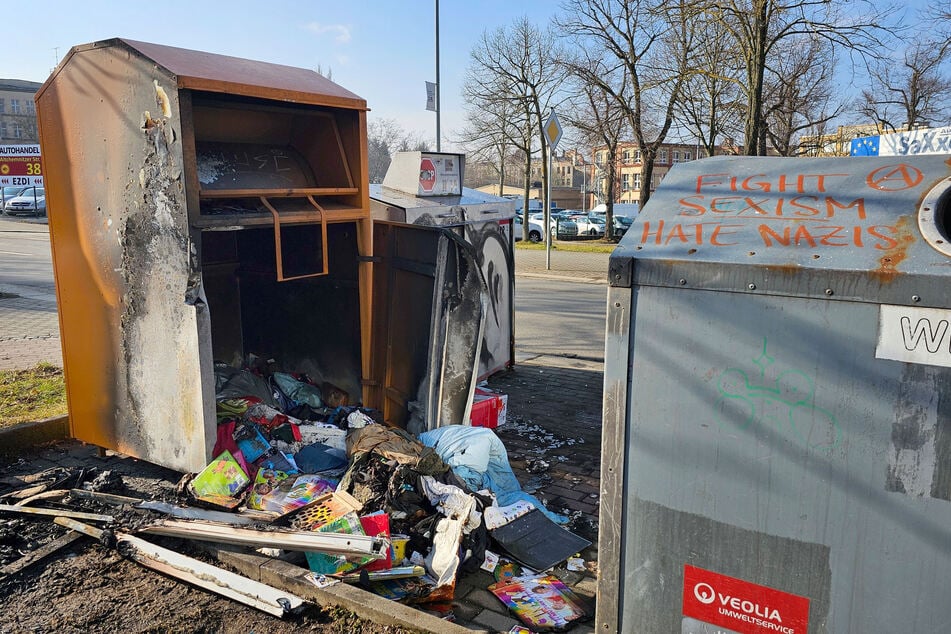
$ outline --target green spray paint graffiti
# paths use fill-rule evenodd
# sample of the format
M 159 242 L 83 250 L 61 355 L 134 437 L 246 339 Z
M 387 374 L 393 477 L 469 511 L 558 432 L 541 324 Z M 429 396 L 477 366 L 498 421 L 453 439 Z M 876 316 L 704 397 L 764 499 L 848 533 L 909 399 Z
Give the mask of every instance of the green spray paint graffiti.
M 842 432 L 833 414 L 813 404 L 815 389 L 814 380 L 801 370 L 789 369 L 783 371 L 770 383 L 766 376 L 767 372 L 776 360 L 767 353 L 767 339 L 764 337 L 762 353 L 750 361 L 759 368 L 759 380 L 752 383 L 746 371 L 738 368 L 729 368 L 723 371 L 718 382 L 719 397 L 715 405 L 715 413 L 719 427 L 746 430 L 752 425 L 759 427 L 770 427 L 810 449 L 818 451 L 829 451 L 838 446 L 842 440 Z

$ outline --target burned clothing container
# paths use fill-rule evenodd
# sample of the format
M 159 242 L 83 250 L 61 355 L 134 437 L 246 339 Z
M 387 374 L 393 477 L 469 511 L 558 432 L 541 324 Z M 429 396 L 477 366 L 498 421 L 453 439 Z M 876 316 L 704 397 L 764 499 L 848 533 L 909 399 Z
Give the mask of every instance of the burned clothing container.
M 598 630 L 620 632 L 781 632 L 786 633 L 943 632 L 951 621 L 951 604 L 943 594 L 951 573 L 951 192 L 951 167 L 946 156 L 817 159 L 721 157 L 679 165 L 668 176 L 610 258 L 605 371 Z
M 370 184 L 371 213 L 374 219 L 424 226 L 448 228 L 473 247 L 488 290 L 485 324 L 482 341 L 479 368 L 480 379 L 514 365 L 514 262 L 512 220 L 515 214 L 515 201 L 464 187 L 465 154 L 409 151 L 396 153 L 382 184 Z
M 73 48 L 35 96 L 46 165 L 51 237 L 64 355 L 71 433 L 76 438 L 180 470 L 197 471 L 208 462 L 216 437 L 215 364 L 240 364 L 252 355 L 343 389 L 352 402 L 379 409 L 392 424 L 428 428 L 465 419 L 477 360 L 484 288 L 471 249 L 453 235 L 370 221 L 367 175 L 366 101 L 312 71 L 117 38 Z

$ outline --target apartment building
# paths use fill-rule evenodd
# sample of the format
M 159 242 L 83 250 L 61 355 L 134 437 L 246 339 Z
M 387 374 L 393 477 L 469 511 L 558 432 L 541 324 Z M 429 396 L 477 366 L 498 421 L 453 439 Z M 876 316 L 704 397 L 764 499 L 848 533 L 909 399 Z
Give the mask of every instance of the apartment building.
M 645 183 L 643 171 L 644 167 L 639 146 L 633 142 L 619 144 L 614 167 L 608 164 L 608 150 L 604 147 L 594 148 L 592 152 L 594 157 L 593 191 L 602 203 L 608 191 L 608 180 L 613 176 L 615 180 L 615 202 L 630 203 L 639 201 L 642 188 L 649 187 L 652 193 L 674 165 L 705 157 L 706 153 L 699 145 L 677 144 L 664 144 L 658 150 L 650 183 Z
M 35 94 L 43 84 L 29 81 L 12 79 L 0 79 L 0 144 L 21 144 L 38 142 L 37 118 L 33 99 Z

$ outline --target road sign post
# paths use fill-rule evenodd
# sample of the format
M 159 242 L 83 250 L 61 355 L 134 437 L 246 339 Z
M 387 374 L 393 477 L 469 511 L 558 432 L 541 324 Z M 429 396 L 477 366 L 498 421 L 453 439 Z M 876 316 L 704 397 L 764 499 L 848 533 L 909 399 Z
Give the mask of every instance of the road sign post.
M 551 187 L 553 154 L 562 136 L 563 132 L 557 113 L 553 110 L 544 126 L 544 135 L 547 141 L 548 149 L 548 159 L 545 205 L 543 217 L 544 218 L 546 237 L 546 270 L 551 270 L 550 256 L 552 235 L 551 237 Z

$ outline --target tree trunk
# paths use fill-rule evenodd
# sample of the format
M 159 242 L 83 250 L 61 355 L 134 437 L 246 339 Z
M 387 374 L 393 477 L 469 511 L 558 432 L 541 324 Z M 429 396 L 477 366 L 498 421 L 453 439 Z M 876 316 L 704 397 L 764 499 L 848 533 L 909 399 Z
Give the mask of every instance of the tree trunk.
M 531 163 L 530 154 L 528 154 L 525 164 L 522 214 L 523 226 L 523 241 L 529 242 L 529 200 L 531 184 Z
M 654 164 L 656 157 L 656 146 L 648 148 L 642 148 L 642 181 L 638 201 L 638 211 L 642 210 L 648 201 L 651 195 L 650 191 Z
M 748 68 L 749 96 L 749 106 L 745 126 L 745 135 L 744 142 L 746 155 L 753 156 L 761 155 L 760 140 L 763 136 L 763 101 L 764 77 L 767 54 L 766 50 L 768 31 L 768 21 L 767 10 L 770 0 L 755 0 L 751 17 L 751 33 L 752 37 L 749 50 L 750 62 Z M 762 154 L 766 154 L 764 148 Z
M 605 227 L 605 236 L 613 240 L 614 234 L 614 222 L 613 204 L 615 197 L 617 174 L 616 166 L 617 164 L 617 146 L 609 147 L 607 159 L 611 176 L 608 181 L 606 200 Z

